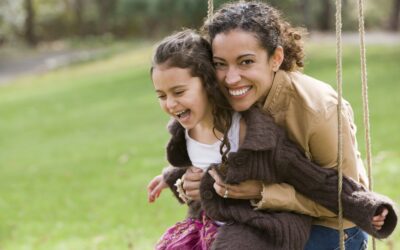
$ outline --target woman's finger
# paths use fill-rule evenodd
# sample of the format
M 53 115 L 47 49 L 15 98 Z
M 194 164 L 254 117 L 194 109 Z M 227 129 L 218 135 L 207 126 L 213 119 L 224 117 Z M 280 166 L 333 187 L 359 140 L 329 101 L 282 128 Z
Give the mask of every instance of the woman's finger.
M 190 167 L 189 167 L 187 171 L 188 171 L 192 173 L 200 173 L 204 171 L 202 169 L 197 167 L 192 166 Z
M 199 189 L 193 189 L 191 190 L 186 190 L 185 193 L 191 200 L 200 200 L 200 193 Z
M 216 181 L 213 185 L 214 188 L 217 194 L 222 197 L 227 198 L 235 198 L 235 194 L 232 192 L 231 191 L 228 186 L 223 185 L 219 185 Z M 228 194 L 227 192 L 227 197 L 224 197 L 227 190 Z
M 225 187 L 226 185 L 222 180 L 219 175 L 216 171 L 215 169 L 212 169 L 208 171 L 209 173 L 213 178 L 218 185 Z
M 188 169 L 184 175 L 182 177 L 183 180 L 186 181 L 200 181 L 204 173 L 202 171 L 196 172 L 190 171 L 190 169 Z
M 200 181 L 184 180 L 183 183 L 183 189 L 186 191 L 195 190 L 200 188 Z

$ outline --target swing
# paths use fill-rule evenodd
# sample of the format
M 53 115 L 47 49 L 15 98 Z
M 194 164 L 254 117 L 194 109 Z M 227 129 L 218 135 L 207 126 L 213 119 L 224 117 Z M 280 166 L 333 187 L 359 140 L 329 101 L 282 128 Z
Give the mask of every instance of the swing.
M 362 87 L 363 113 L 364 135 L 366 144 L 367 162 L 367 166 L 369 186 L 369 190 L 372 191 L 372 163 L 371 144 L 370 129 L 369 114 L 368 91 L 367 79 L 366 62 L 365 36 L 364 23 L 364 4 L 363 0 L 358 0 L 358 11 L 360 46 L 361 77 Z M 341 31 L 342 25 L 342 18 L 341 20 L 342 9 L 341 0 L 336 0 L 336 60 L 337 66 L 336 70 L 338 101 L 337 113 L 340 114 L 342 107 L 342 39 Z M 339 209 L 338 220 L 340 236 L 340 248 L 341 250 L 345 249 L 344 242 L 343 217 L 342 201 L 341 200 L 343 174 L 342 165 L 343 151 L 342 128 L 342 117 L 338 114 L 338 173 L 339 177 L 338 186 L 338 205 Z M 375 237 L 372 241 L 373 250 L 376 249 Z
M 361 76 L 362 88 L 363 112 L 364 136 L 365 136 L 367 159 L 367 166 L 369 186 L 369 190 L 372 191 L 372 163 L 371 146 L 368 99 L 368 88 L 367 81 L 366 60 L 365 38 L 364 21 L 364 4 L 363 0 L 358 0 L 358 17 L 359 23 L 360 45 Z M 338 97 L 337 112 L 340 114 L 342 109 L 342 36 L 341 32 L 342 26 L 342 9 L 341 0 L 336 0 L 336 62 L 337 66 L 336 69 L 337 89 Z M 342 121 L 342 116 L 338 114 L 338 156 L 337 160 L 338 164 L 338 221 L 340 241 L 340 249 L 345 250 L 344 240 L 343 217 L 343 211 L 341 198 L 343 181 L 343 171 L 342 167 L 343 155 L 343 144 Z M 207 15 L 208 19 L 211 19 L 213 12 L 213 0 L 208 0 L 208 4 Z M 373 250 L 376 249 L 375 237 L 372 241 Z

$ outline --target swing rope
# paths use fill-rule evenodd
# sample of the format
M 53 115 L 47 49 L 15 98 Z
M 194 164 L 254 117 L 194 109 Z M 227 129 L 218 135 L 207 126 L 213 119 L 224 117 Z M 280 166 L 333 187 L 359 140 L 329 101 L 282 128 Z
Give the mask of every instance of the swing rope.
M 342 17 L 341 15 L 342 11 L 341 0 L 336 0 L 336 65 L 336 78 L 337 82 L 338 102 L 337 106 L 338 122 L 338 154 L 337 158 L 338 170 L 338 220 L 339 236 L 339 240 L 340 250 L 345 250 L 344 241 L 343 216 L 343 211 L 341 195 L 342 195 L 343 173 L 342 165 L 343 157 L 343 142 L 342 119 L 342 57 Z
M 214 3 L 213 5 L 213 0 L 208 0 L 208 4 L 207 15 L 207 17 L 210 21 L 213 15 L 213 9 Z
M 360 52 L 361 74 L 362 87 L 363 109 L 363 115 L 364 133 L 366 146 L 367 160 L 367 168 L 368 174 L 369 190 L 373 191 L 372 166 L 371 140 L 370 131 L 369 112 L 368 91 L 367 75 L 366 64 L 366 54 L 365 41 L 364 18 L 364 0 L 358 0 L 358 15 L 359 23 L 360 45 Z M 372 244 L 373 250 L 377 249 L 376 248 L 376 243 L 375 238 L 372 238 Z

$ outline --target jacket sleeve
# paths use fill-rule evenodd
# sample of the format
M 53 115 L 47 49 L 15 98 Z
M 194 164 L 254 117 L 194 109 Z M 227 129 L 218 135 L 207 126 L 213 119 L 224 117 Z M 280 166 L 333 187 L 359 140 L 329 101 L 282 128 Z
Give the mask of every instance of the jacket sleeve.
M 253 201 L 253 205 L 256 209 L 260 210 L 267 209 L 274 211 L 289 211 L 303 214 L 308 215 L 314 217 L 327 217 L 334 218 L 338 216 L 335 213 L 311 200 L 296 191 L 293 186 L 285 183 L 281 183 L 277 184 L 263 184 L 262 199 L 258 201 Z
M 174 195 L 178 200 L 179 202 L 183 204 L 184 202 L 180 197 L 179 199 L 179 194 L 177 190 L 177 188 L 174 184 L 176 183 L 177 179 L 181 178 L 186 171 L 188 169 L 183 167 L 177 167 L 169 166 L 165 168 L 164 169 L 162 174 L 164 179 L 164 180 L 167 184 Z
M 308 144 L 311 156 L 312 156 L 312 161 L 325 168 L 332 168 L 337 169 L 338 143 L 338 124 L 337 109 L 336 105 L 332 105 L 326 112 L 325 116 L 319 117 L 311 131 Z M 342 168 L 344 175 L 350 177 L 364 186 L 368 187 L 366 172 L 361 160 L 356 139 L 356 127 L 353 120 L 353 112 L 349 103 L 344 102 L 342 112 L 341 111 L 342 119 L 343 159 Z

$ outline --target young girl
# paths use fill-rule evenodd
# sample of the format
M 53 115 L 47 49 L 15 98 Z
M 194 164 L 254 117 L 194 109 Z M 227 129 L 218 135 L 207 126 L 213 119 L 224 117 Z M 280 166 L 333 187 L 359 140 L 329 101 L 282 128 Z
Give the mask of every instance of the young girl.
M 187 151 L 193 165 L 204 170 L 212 163 L 217 163 L 221 161 L 220 149 L 221 139 L 230 137 L 239 138 L 239 114 L 233 116 L 231 130 L 225 129 L 231 120 L 232 112 L 228 109 L 229 105 L 225 98 L 219 90 L 216 82 L 214 69 L 211 63 L 211 49 L 207 41 L 191 30 L 186 30 L 166 38 L 157 47 L 153 60 L 151 71 L 151 75 L 156 93 L 162 109 L 185 128 L 183 138 L 186 142 Z M 157 245 L 157 249 L 209 249 L 215 234 L 217 226 L 204 215 L 198 211 L 200 206 L 200 202 L 189 202 L 189 218 L 169 229 Z M 162 177 L 158 175 L 149 185 L 149 201 L 153 202 L 163 188 L 167 186 Z M 237 144 L 232 141 L 230 145 L 233 150 L 237 149 Z M 185 195 L 181 192 L 180 197 L 187 202 Z
M 217 249 L 302 249 L 307 239 L 311 221 L 310 217 L 289 212 L 269 213 L 253 210 L 248 201 L 228 199 L 229 191 L 225 190 L 224 200 L 214 194 L 214 180 L 207 174 L 202 181 L 202 194 L 201 207 L 199 201 L 191 201 L 185 194 L 179 179 L 190 165 L 205 169 L 212 163 L 218 164 L 216 168 L 227 183 L 233 184 L 252 179 L 262 180 L 267 183 L 284 182 L 291 184 L 301 192 L 332 209 L 336 210 L 336 196 L 326 195 L 331 193 L 331 186 L 325 184 L 337 181 L 335 171 L 322 169 L 314 165 L 303 156 L 295 145 L 289 142 L 282 131 L 272 122 L 271 118 L 263 113 L 257 108 L 253 108 L 241 115 L 230 110 L 226 100 L 215 83 L 215 73 L 211 62 L 211 50 L 209 44 L 196 33 L 186 30 L 164 39 L 158 46 L 155 53 L 151 73 L 154 86 L 162 109 L 174 119 L 169 128 L 172 137 L 167 148 L 167 157 L 170 163 L 178 168 L 164 172 L 164 176 L 158 176 L 151 181 L 148 188 L 150 203 L 157 198 L 163 187 L 170 186 L 179 199 L 189 204 L 189 218 L 177 224 L 168 230 L 159 241 L 156 249 L 209 249 L 216 235 L 217 229 L 221 226 L 217 239 L 213 246 Z M 359 224 L 368 232 L 378 237 L 385 237 L 392 232 L 395 224 L 396 216 L 389 201 L 364 191 L 362 187 L 345 178 L 344 203 L 348 212 L 344 215 Z M 372 226 L 370 222 L 377 211 L 384 207 L 389 212 L 388 221 L 383 229 L 378 230 Z M 276 156 L 280 150 L 296 157 L 287 159 L 283 156 Z M 263 161 L 257 160 L 258 164 L 251 164 L 254 157 L 261 157 Z M 230 222 L 225 224 L 210 220 L 206 215 L 217 221 Z M 314 181 L 313 185 L 306 185 L 310 179 Z M 357 197 L 353 197 L 353 191 L 358 191 Z M 300 173 L 306 177 L 296 177 Z

